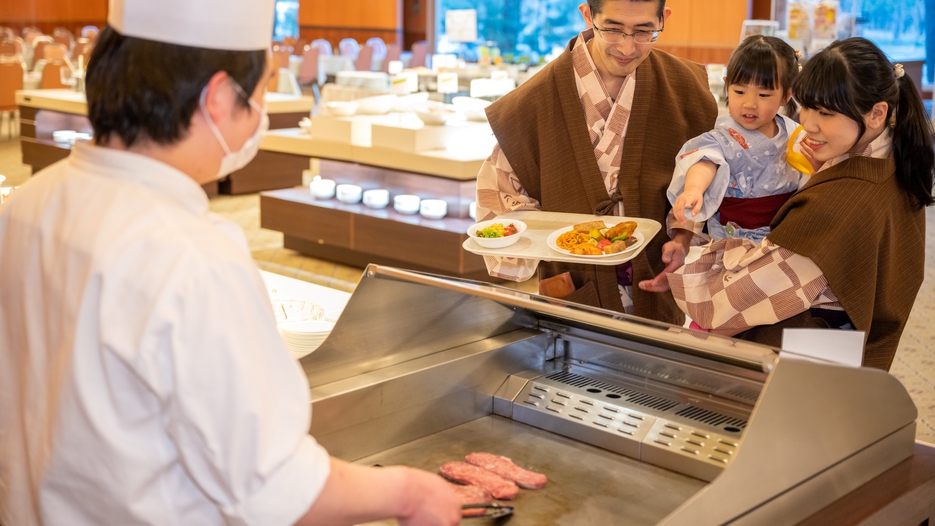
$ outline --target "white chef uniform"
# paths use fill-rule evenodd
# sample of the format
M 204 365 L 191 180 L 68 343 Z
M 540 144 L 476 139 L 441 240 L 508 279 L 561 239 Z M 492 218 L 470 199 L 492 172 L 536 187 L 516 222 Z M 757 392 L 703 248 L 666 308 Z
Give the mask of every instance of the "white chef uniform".
M 240 231 L 210 212 L 203 190 L 187 175 L 147 156 L 78 143 L 69 158 L 38 174 L 0 207 L 0 522 L 6 526 L 118 524 L 200 525 L 205 524 L 291 525 L 309 509 L 329 477 L 329 456 L 307 433 L 311 419 L 308 382 L 277 333 L 269 298 Z M 126 36 L 206 48 L 258 50 L 269 46 L 273 12 L 273 0 L 110 0 L 109 24 Z
M 307 435 L 311 417 L 307 380 L 279 337 L 266 290 L 242 238 L 233 242 L 212 213 L 202 189 L 186 175 L 147 157 L 78 143 L 70 158 L 37 175 L 0 208 L 0 395 L 0 523 L 13 525 L 43 524 L 291 524 L 309 509 L 329 474 L 327 453 Z

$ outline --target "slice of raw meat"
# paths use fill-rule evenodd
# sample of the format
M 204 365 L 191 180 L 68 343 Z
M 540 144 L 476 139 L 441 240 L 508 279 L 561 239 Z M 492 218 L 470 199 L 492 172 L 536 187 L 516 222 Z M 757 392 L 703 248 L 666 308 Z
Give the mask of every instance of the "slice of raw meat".
M 492 502 L 492 496 L 486 489 L 472 485 L 465 485 L 449 483 L 453 490 L 457 493 L 461 500 L 461 505 L 478 504 L 488 504 Z M 466 509 L 462 511 L 462 517 L 469 517 L 483 515 L 486 511 L 480 507 L 476 509 Z
M 440 466 L 441 475 L 451 480 L 462 483 L 481 487 L 489 491 L 494 498 L 507 500 L 515 498 L 519 491 L 519 487 L 514 483 L 484 469 L 465 462 L 448 462 Z
M 538 489 L 543 487 L 547 483 L 547 479 L 546 475 L 526 470 L 517 466 L 509 458 L 488 453 L 478 452 L 467 455 L 466 459 L 467 463 L 477 466 L 492 472 L 508 480 L 515 482 L 519 487 L 527 489 Z

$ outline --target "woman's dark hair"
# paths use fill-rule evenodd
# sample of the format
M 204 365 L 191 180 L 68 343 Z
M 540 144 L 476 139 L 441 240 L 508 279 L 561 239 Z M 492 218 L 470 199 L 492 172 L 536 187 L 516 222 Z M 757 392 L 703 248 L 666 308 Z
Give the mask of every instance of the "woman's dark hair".
M 193 113 L 198 108 L 201 92 L 214 74 L 223 70 L 249 94 L 254 92 L 264 73 L 267 58 L 267 51 L 226 51 L 182 46 L 123 36 L 107 25 L 99 36 L 89 61 L 86 80 L 88 115 L 97 140 L 106 143 L 114 134 L 127 146 L 149 140 L 162 145 L 168 145 L 180 140 L 189 128 Z M 241 97 L 242 106 L 247 107 L 250 103 Z
M 729 86 L 736 84 L 752 84 L 765 89 L 780 89 L 783 97 L 790 91 L 799 72 L 798 58 L 794 49 L 788 44 L 777 37 L 758 35 L 748 37 L 735 49 L 728 63 L 725 84 L 725 92 L 729 95 Z M 796 103 L 790 98 L 784 109 L 787 116 L 792 117 L 796 114 Z
M 886 122 L 890 123 L 895 111 L 895 125 L 893 129 L 893 151 L 896 167 L 896 179 L 901 188 L 922 206 L 935 204 L 932 194 L 935 159 L 932 127 L 916 87 L 907 75 L 897 78 L 893 65 L 876 45 L 863 38 L 855 37 L 833 43 L 808 61 L 793 88 L 794 97 L 802 107 L 814 110 L 823 109 L 846 116 L 859 125 L 858 142 L 867 130 L 864 118 L 878 102 L 886 102 L 888 106 Z

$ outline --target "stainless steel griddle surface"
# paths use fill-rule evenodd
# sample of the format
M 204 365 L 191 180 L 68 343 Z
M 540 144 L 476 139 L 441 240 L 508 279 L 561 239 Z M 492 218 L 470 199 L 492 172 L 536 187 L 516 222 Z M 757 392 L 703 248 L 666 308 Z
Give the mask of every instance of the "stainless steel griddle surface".
M 513 517 L 498 520 L 495 524 L 581 526 L 604 525 L 654 525 L 707 484 L 698 480 L 495 415 L 491 415 L 359 460 L 358 465 L 404 465 L 438 473 L 439 465 L 448 461 L 463 460 L 468 453 L 482 451 L 510 457 L 521 467 L 546 474 L 549 480 L 546 486 L 539 490 L 522 490 L 515 500 L 502 502 L 515 506 Z M 466 526 L 486 523 L 482 518 L 463 521 Z

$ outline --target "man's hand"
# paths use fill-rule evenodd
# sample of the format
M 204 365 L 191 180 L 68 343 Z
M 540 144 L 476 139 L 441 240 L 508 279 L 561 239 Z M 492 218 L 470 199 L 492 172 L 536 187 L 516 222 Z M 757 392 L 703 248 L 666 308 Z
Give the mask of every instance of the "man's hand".
M 683 266 L 690 247 L 690 243 L 693 236 L 692 232 L 684 230 L 676 230 L 672 240 L 663 245 L 661 258 L 666 267 L 663 271 L 651 280 L 646 280 L 642 281 L 638 284 L 640 289 L 652 292 L 665 292 L 669 290 L 667 275 Z

